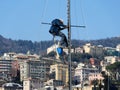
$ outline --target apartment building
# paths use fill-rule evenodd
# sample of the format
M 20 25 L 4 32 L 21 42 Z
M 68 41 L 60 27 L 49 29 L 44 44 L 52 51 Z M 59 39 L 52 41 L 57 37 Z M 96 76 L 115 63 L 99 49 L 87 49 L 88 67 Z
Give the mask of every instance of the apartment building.
M 85 65 L 80 63 L 76 69 L 75 70 L 74 80 L 75 80 L 79 83 L 86 82 L 84 81 L 89 81 L 97 79 L 101 79 L 103 77 L 99 77 L 101 76 L 98 69 L 94 67 L 90 67 L 86 66 Z M 90 84 L 90 83 L 91 82 L 87 83 Z
M 60 64 L 54 64 L 56 65 L 51 65 L 50 68 L 50 74 L 52 75 L 51 79 L 59 80 L 63 81 L 63 82 L 66 86 L 68 83 L 68 65 Z
M 106 65 L 112 64 L 116 62 L 117 60 L 118 62 L 118 57 L 114 56 L 105 56 L 104 59 L 104 63 L 106 63 Z
M 58 45 L 52 45 L 51 47 L 47 48 L 47 54 L 48 54 L 53 51 L 57 52 L 56 51 L 56 47 L 57 49 Z M 68 53 L 68 49 L 67 48 L 63 48 L 63 50 L 67 55 Z M 71 53 L 75 52 L 75 49 L 73 48 L 71 48 Z
M 119 43 L 116 47 L 116 50 L 120 52 L 120 45 Z
M 84 45 L 83 48 L 85 53 L 88 53 L 92 55 L 102 55 L 104 50 L 102 45 L 94 46 L 89 43 L 88 43 Z
M 24 79 L 31 78 L 36 78 L 42 80 L 40 81 L 45 81 L 46 79 L 46 68 L 45 64 L 46 66 L 45 62 L 38 60 L 24 60 L 24 61 L 20 63 L 20 80 L 23 81 Z
M 11 79 L 12 71 L 11 73 L 12 69 L 12 61 L 14 60 L 0 60 L 0 72 L 1 74 L 0 78 L 4 78 L 4 79 L 9 80 Z M 2 76 L 3 77 L 1 77 L 1 76 Z
M 94 80 L 103 80 L 105 78 L 103 78 L 101 73 L 90 73 L 88 77 L 89 81 L 92 82 Z
M 75 53 L 84 53 L 84 51 L 82 47 L 79 47 L 75 48 Z

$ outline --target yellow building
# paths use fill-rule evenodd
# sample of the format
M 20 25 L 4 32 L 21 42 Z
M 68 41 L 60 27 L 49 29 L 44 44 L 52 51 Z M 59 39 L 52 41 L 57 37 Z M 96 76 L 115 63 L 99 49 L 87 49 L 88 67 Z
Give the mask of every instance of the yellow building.
M 66 86 L 68 83 L 68 79 L 69 81 L 68 76 L 68 65 L 60 64 L 54 64 L 56 65 L 51 65 L 50 68 L 50 73 L 54 73 L 55 74 L 54 77 L 55 80 L 59 80 L 63 81 L 63 82 Z
M 103 51 L 103 46 L 101 45 L 94 46 L 89 43 L 88 43 L 83 46 L 84 52 L 92 55 L 102 55 L 104 50 Z

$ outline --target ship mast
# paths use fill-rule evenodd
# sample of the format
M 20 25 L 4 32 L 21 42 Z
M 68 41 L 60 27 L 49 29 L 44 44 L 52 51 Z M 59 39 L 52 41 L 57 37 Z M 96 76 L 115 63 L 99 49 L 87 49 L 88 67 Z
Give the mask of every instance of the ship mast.
M 67 0 L 67 18 L 68 32 L 68 65 L 69 79 L 69 90 L 72 90 L 72 81 L 71 68 L 71 20 L 70 7 L 70 0 Z
M 85 26 L 83 26 L 71 25 L 71 9 L 70 5 L 71 7 L 70 3 L 71 5 L 71 0 L 67 0 L 67 18 L 68 32 L 68 66 L 69 78 L 68 76 L 69 80 L 69 90 L 72 90 L 72 76 L 71 63 L 71 27 L 78 27 L 85 28 Z

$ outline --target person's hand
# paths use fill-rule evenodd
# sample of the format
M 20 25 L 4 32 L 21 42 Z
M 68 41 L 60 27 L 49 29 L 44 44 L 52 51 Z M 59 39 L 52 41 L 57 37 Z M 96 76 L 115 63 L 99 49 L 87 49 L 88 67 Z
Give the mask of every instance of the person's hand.
M 65 25 L 65 28 L 68 28 L 70 26 Z

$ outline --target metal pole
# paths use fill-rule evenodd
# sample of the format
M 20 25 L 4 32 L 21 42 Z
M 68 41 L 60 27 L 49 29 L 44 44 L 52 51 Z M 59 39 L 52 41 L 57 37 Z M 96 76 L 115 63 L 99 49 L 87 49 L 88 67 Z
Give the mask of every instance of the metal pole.
M 108 78 L 108 86 L 107 90 L 109 90 L 109 72 L 107 72 Z
M 72 90 L 72 83 L 70 82 L 72 82 L 71 69 L 71 22 L 70 9 L 70 0 L 67 0 L 67 14 L 68 16 L 67 17 L 68 21 L 67 19 L 68 29 L 68 63 L 69 61 L 68 65 L 70 66 L 68 66 L 69 74 L 69 90 Z

